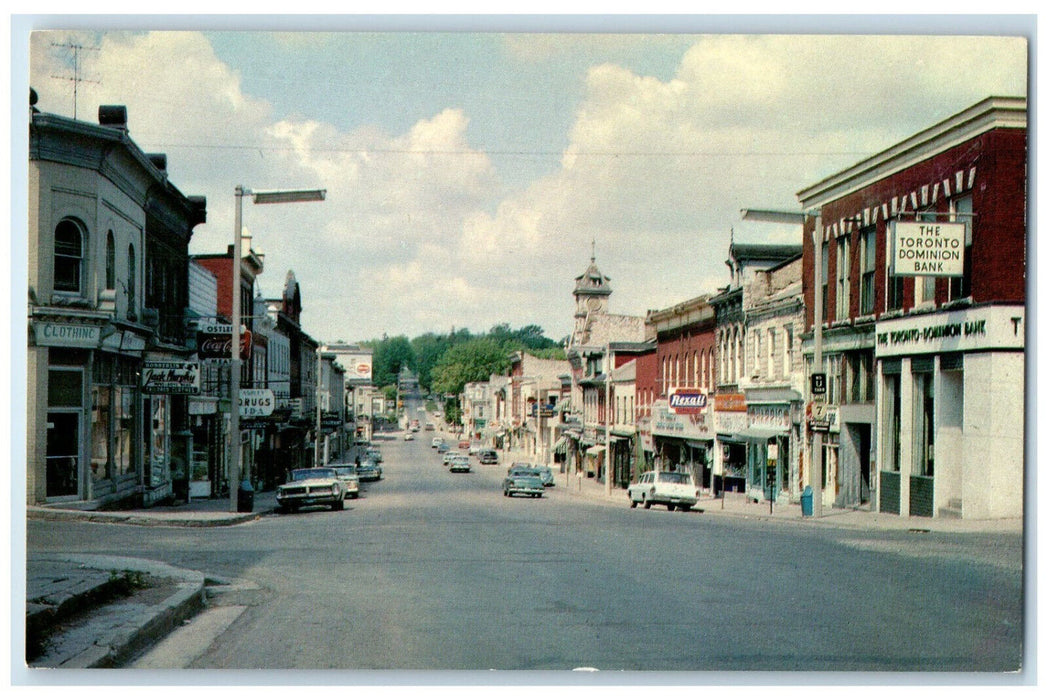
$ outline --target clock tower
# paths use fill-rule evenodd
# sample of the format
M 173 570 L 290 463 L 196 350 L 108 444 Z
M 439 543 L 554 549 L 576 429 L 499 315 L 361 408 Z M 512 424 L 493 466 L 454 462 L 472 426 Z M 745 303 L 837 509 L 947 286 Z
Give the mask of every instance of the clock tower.
M 575 307 L 573 340 L 575 344 L 585 343 L 588 335 L 588 322 L 593 316 L 606 314 L 608 310 L 608 298 L 612 292 L 609 278 L 601 273 L 595 264 L 595 256 L 591 256 L 590 264 L 584 273 L 576 278 L 576 283 L 573 294 L 575 298 Z

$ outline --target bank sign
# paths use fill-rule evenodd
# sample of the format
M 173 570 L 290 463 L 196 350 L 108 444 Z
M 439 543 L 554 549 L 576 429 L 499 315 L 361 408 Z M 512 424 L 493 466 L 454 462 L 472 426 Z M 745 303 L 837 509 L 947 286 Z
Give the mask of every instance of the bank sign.
M 965 223 L 905 222 L 893 222 L 892 231 L 893 250 L 892 261 L 892 274 L 896 276 L 913 276 L 956 277 L 964 275 Z
M 695 414 L 703 412 L 707 405 L 707 396 L 700 389 L 694 388 L 675 387 L 670 389 L 668 396 L 668 405 L 671 412 L 677 415 L 682 415 Z
M 1025 309 L 1021 306 L 1003 306 L 981 307 L 948 312 L 906 317 L 878 322 L 875 330 L 877 358 L 918 354 L 983 350 L 1024 350 L 1025 328 Z

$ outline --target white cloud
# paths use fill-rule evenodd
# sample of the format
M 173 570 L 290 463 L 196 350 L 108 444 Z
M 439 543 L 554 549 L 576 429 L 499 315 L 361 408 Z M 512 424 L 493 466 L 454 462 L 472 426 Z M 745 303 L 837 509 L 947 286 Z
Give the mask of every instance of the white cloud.
M 487 154 L 469 145 L 469 114 L 450 105 L 394 135 L 378 124 L 342 132 L 322 115 L 275 120 L 266 101 L 243 93 L 239 73 L 220 61 L 203 35 L 185 32 L 104 35 L 86 70 L 102 81 L 81 84 L 80 119 L 93 120 L 98 103 L 127 104 L 132 135 L 146 150 L 167 151 L 172 181 L 184 192 L 208 197 L 208 222 L 194 234 L 193 252 L 224 251 L 232 231 L 233 188 L 326 187 L 329 199 L 322 203 L 245 209 L 245 223 L 267 256 L 261 284 L 267 295 L 279 294 L 287 269 L 293 269 L 302 287 L 305 329 L 320 340 L 357 339 L 468 327 L 478 332 L 504 320 L 515 326 L 536 323 L 556 338 L 570 329 L 574 277 L 583 271 L 595 240 L 598 266 L 613 279 L 612 311 L 632 314 L 670 305 L 725 284 L 727 243 L 741 207 L 796 208 L 795 191 L 991 94 L 1025 94 L 1025 57 L 1021 40 L 773 36 L 702 36 L 682 55 L 676 75 L 665 81 L 607 62 L 590 67 L 560 169 L 507 196 Z M 57 36 L 33 36 L 33 84 L 41 95 L 40 109 L 69 114 L 69 84 L 48 77 L 62 69 L 50 44 Z M 509 45 L 535 59 L 569 49 L 580 39 L 595 53 L 601 43 L 625 38 L 511 37 Z

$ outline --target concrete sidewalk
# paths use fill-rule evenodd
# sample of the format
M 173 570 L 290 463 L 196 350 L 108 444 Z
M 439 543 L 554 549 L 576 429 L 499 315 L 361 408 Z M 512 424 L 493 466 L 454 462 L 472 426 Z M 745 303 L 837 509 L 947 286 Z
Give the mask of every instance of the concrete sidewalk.
M 741 493 L 728 493 L 722 498 L 702 495 L 694 510 L 706 516 L 765 520 L 801 526 L 830 526 L 869 530 L 890 530 L 962 533 L 984 532 L 1003 533 L 1023 533 L 1023 519 L 996 519 L 978 520 L 951 518 L 904 517 L 862 509 L 825 508 L 819 518 L 803 515 L 800 504 L 774 504 L 770 506 L 767 501 L 756 503 Z M 609 492 L 605 485 L 592 478 L 562 473 L 554 469 L 555 486 L 571 495 L 626 508 L 630 507 L 626 489 L 612 487 Z M 514 452 L 501 452 L 503 468 L 515 461 L 528 462 L 533 461 L 526 455 Z

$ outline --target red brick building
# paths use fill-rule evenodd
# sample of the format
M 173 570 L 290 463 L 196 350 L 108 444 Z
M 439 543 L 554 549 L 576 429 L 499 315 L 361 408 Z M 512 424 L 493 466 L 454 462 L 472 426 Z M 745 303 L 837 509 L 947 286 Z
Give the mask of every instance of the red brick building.
M 814 371 L 815 284 L 822 285 L 823 368 L 827 376 L 827 416 L 822 475 L 824 505 L 846 507 L 867 504 L 881 511 L 911 515 L 974 517 L 1019 517 L 1022 509 L 1027 164 L 1026 99 L 991 97 L 797 194 L 804 210 L 822 215 L 806 222 L 803 253 L 807 376 Z M 820 265 L 816 265 L 815 240 L 819 242 Z M 808 430 L 807 451 L 813 444 Z

